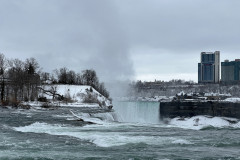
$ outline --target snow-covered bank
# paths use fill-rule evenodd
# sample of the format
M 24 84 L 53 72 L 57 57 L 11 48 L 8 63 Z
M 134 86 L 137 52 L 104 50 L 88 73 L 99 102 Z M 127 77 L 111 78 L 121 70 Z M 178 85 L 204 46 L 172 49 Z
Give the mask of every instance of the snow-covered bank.
M 51 107 L 55 107 L 53 106 L 58 107 L 86 107 L 95 108 L 100 107 L 99 104 L 95 103 L 80 103 L 76 102 L 70 103 L 66 103 L 58 101 L 52 102 L 54 101 L 49 102 L 45 103 L 47 102 L 41 102 L 36 101 L 32 102 L 25 102 L 21 103 L 24 105 L 28 105 L 32 107 L 33 108 L 38 109 L 40 106 L 40 108 L 47 104 L 48 105 Z
M 171 119 L 168 122 L 168 126 L 171 127 L 177 127 L 187 129 L 200 130 L 209 127 L 223 128 L 228 127 L 236 128 L 240 128 L 240 120 L 234 118 L 220 117 L 199 116 L 198 116 L 193 116 L 195 117 L 187 118 L 179 118 L 179 117 Z
M 105 97 L 96 90 L 90 86 L 86 85 L 45 85 L 41 87 L 41 91 L 40 96 L 45 98 L 49 101 L 51 102 L 55 101 L 56 102 L 58 106 L 69 106 L 69 105 L 73 107 L 89 107 L 104 106 L 109 107 L 107 106 L 112 106 L 111 101 Z M 96 100 L 93 102 L 86 102 L 86 99 L 89 98 Z M 62 102 L 58 99 L 60 98 L 64 98 L 68 100 L 66 103 L 66 101 Z

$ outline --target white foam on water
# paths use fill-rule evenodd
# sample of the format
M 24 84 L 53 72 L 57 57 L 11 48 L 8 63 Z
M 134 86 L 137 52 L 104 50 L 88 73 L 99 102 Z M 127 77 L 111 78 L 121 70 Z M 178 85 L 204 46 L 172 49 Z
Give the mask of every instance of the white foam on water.
M 190 144 L 192 144 L 186 140 L 183 140 L 179 143 L 177 138 L 169 137 L 152 136 L 142 135 L 145 133 L 140 133 L 142 134 L 138 136 L 136 132 L 126 132 L 122 131 L 118 132 L 119 131 L 114 130 L 114 133 L 112 127 L 127 127 L 130 125 L 126 124 L 116 123 L 104 125 L 89 125 L 85 127 L 66 126 L 58 124 L 52 125 L 54 124 L 41 123 L 37 122 L 28 126 L 18 127 L 14 127 L 15 131 L 26 132 L 41 133 L 45 133 L 53 135 L 63 135 L 75 137 L 80 139 L 89 141 L 95 144 L 100 147 L 107 147 L 118 146 L 127 144 L 131 143 L 135 144 L 136 143 L 145 143 L 151 145 L 168 144 L 172 143 L 176 143 L 181 144 L 181 143 Z M 131 126 L 129 127 L 133 127 L 135 126 Z
M 114 109 L 119 118 L 119 121 L 122 122 L 145 123 L 154 124 L 158 124 L 160 123 L 159 116 L 159 103 L 157 102 L 114 102 L 113 105 L 114 105 Z
M 87 122 L 92 122 L 98 124 L 107 124 L 113 122 L 118 122 L 118 120 L 117 115 L 113 112 L 96 113 L 86 113 L 78 112 L 71 110 L 70 111 L 71 115 L 67 119 L 67 120 L 71 120 L 82 119 Z
M 117 117 L 116 113 L 112 112 L 108 112 L 106 113 L 98 113 L 93 115 L 93 117 L 99 118 L 103 120 L 112 122 L 117 121 L 118 121 L 118 117 Z
M 15 114 L 19 114 L 26 115 L 27 117 L 31 117 L 35 114 L 33 113 L 25 110 L 19 109 L 18 109 L 15 111 L 11 113 Z
M 187 140 L 183 139 L 177 139 L 179 140 L 175 140 L 171 143 L 176 144 L 193 144 L 193 143 Z
M 222 128 L 227 127 L 240 128 L 240 122 L 236 119 L 232 118 L 218 117 L 197 116 L 193 116 L 195 117 L 187 118 L 183 118 L 185 119 L 179 118 L 174 118 L 169 121 L 169 125 L 166 127 L 177 127 L 187 129 L 200 130 L 207 127 L 213 127 Z M 231 123 L 227 120 L 234 121 L 238 122 L 236 123 Z
M 232 126 L 232 127 L 236 128 L 240 128 L 240 122 L 237 123 L 230 126 Z
M 55 114 L 57 115 L 52 115 L 52 117 L 57 118 L 72 118 L 72 115 L 71 114 L 67 114 L 59 115 Z

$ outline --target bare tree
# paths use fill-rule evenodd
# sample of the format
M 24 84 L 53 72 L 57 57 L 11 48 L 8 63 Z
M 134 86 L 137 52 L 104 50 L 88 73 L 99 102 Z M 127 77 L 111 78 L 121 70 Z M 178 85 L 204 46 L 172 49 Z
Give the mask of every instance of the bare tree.
M 65 67 L 61 68 L 59 70 L 55 70 L 56 73 L 58 78 L 58 83 L 65 84 L 67 84 L 67 79 L 68 79 L 67 75 L 68 69 Z
M 67 84 L 76 84 L 76 73 L 74 71 L 70 70 L 71 71 L 67 72 Z
M 83 73 L 82 77 L 83 79 L 83 84 L 88 85 L 89 85 L 95 88 L 99 83 L 98 78 L 96 74 L 95 70 L 84 70 Z
M 35 58 L 28 58 L 30 59 L 26 59 L 25 64 L 25 70 L 26 70 L 28 74 L 32 75 L 38 72 L 39 66 L 39 65 Z
M 11 85 L 10 83 L 13 98 L 16 102 L 17 101 L 19 94 L 17 93 L 21 92 L 22 93 L 21 95 L 23 95 L 23 90 L 24 86 L 23 88 L 24 82 L 23 83 L 24 75 L 24 63 L 18 59 L 13 59 L 15 60 L 8 61 L 10 62 L 9 65 L 10 63 L 10 68 L 8 72 L 8 77 L 11 81 Z M 20 96 L 22 97 L 24 96 Z
M 6 71 L 8 63 L 6 58 L 5 58 L 4 54 L 0 53 L 0 70 L 1 86 L 1 103 L 5 102 L 4 101 L 5 95 L 5 83 Z
M 44 72 L 42 72 L 40 78 L 42 82 L 47 82 L 45 81 L 50 80 L 50 73 Z
M 26 76 L 25 82 L 27 87 L 27 95 L 25 97 L 26 100 L 34 100 L 37 96 L 38 94 L 37 87 L 40 83 L 40 77 L 37 73 L 39 68 L 39 65 L 35 58 L 29 58 L 31 59 L 26 59 L 25 64 L 25 72 L 27 73 Z
M 109 98 L 109 93 L 106 89 L 104 83 L 100 83 L 98 88 L 97 88 L 100 93 L 107 98 Z
M 77 73 L 76 78 L 76 84 L 78 85 L 82 85 L 83 83 L 83 79 L 81 74 L 79 73 Z

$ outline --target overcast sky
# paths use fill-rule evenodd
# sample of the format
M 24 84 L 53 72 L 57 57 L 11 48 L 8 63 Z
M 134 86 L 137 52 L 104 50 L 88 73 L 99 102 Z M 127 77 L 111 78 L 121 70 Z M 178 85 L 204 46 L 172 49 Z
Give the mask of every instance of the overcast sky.
M 64 66 L 75 71 L 80 71 L 87 68 L 91 68 L 96 70 L 102 81 L 107 81 L 111 79 L 118 80 L 127 79 L 156 80 L 184 79 L 197 81 L 197 64 L 200 60 L 200 52 L 205 51 L 214 51 L 219 50 L 221 53 L 221 62 L 225 59 L 233 60 L 240 57 L 240 0 L 142 0 L 0 0 L 0 52 L 5 54 L 7 58 L 19 58 L 23 60 L 30 57 L 35 57 L 44 70 L 50 72 L 54 69 Z

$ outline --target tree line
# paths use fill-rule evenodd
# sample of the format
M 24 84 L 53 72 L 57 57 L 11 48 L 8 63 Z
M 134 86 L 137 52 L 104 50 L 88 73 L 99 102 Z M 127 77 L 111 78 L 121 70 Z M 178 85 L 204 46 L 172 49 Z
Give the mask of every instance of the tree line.
M 100 93 L 107 98 L 109 98 L 109 93 L 106 89 L 104 83 L 101 82 L 100 83 L 95 70 L 91 69 L 84 70 L 77 74 L 74 70 L 70 70 L 65 67 L 59 69 L 55 69 L 52 73 L 42 72 L 39 64 L 35 58 L 29 58 L 24 61 L 17 59 L 7 59 L 4 54 L 0 53 L 0 99 L 2 105 L 8 105 L 14 104 L 21 101 L 33 101 L 38 99 L 39 87 L 44 84 L 60 84 L 83 85 L 90 85 Z
M 144 81 L 145 82 L 139 81 L 133 82 L 129 85 L 128 96 L 143 97 L 165 96 L 174 96 L 178 93 L 182 91 L 186 93 L 196 92 L 199 93 L 212 93 L 210 92 L 217 93 L 226 94 L 230 93 L 232 96 L 236 97 L 240 97 L 240 85 L 238 81 L 234 84 L 227 84 L 223 83 L 215 84 L 208 83 L 204 84 L 199 84 L 193 81 L 187 81 L 179 79 L 172 79 L 174 80 L 166 81 L 158 81 L 156 80 L 152 82 L 148 82 Z

